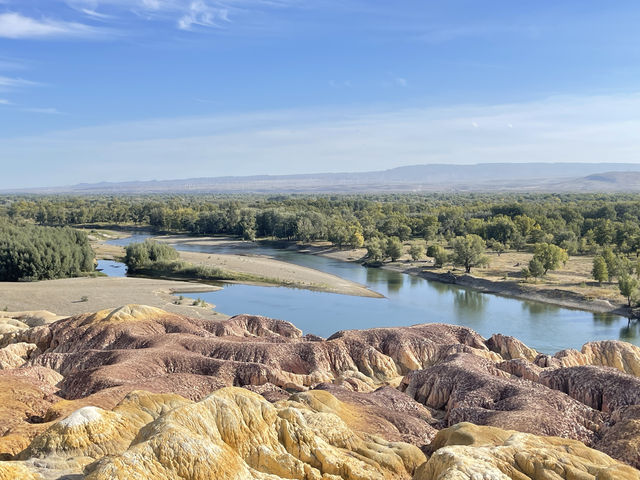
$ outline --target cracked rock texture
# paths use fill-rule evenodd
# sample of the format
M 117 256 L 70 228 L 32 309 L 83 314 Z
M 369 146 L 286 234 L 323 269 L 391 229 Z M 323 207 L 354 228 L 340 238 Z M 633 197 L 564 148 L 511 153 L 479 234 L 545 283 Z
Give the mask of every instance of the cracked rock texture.
M 512 337 L 496 334 L 486 340 L 468 327 L 438 324 L 339 332 L 326 339 L 303 334 L 288 322 L 245 314 L 225 320 L 194 319 L 144 306 L 128 306 L 61 319 L 48 312 L 3 313 L 0 322 L 0 478 L 89 479 L 151 478 L 168 479 L 405 479 L 424 480 L 465 479 L 570 480 L 639 478 L 640 455 L 640 349 L 622 341 L 589 342 L 580 350 L 566 350 L 551 356 L 540 354 Z
M 636 480 L 640 477 L 640 472 L 611 458 L 605 454 L 588 448 L 580 442 L 556 437 L 540 437 L 534 435 L 488 427 L 482 427 L 467 423 L 462 423 L 439 432 L 432 445 L 433 453 L 428 461 L 420 467 L 413 480 L 474 480 L 478 479 L 505 480 Z

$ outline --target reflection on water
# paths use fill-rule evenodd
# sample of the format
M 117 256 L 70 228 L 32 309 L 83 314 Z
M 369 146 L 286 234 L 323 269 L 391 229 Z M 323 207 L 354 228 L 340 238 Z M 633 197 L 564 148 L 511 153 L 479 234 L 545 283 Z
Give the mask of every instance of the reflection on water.
M 440 294 L 448 294 L 452 291 L 452 287 L 450 284 L 441 282 L 437 282 L 433 281 L 435 282 L 429 282 L 430 287 L 436 292 Z
M 527 313 L 532 316 L 537 316 L 553 314 L 558 312 L 562 308 L 555 305 L 538 302 L 522 301 L 522 306 L 523 310 Z
M 611 313 L 601 313 L 595 312 L 591 315 L 593 315 L 593 321 L 596 322 L 601 323 L 605 325 L 612 325 L 616 324 L 619 318 L 618 316 L 610 314 Z
M 388 289 L 392 292 L 397 292 L 403 285 L 406 275 L 396 272 L 385 270 L 378 268 L 365 268 L 366 274 L 366 285 L 377 285 L 386 283 Z
M 402 274 L 391 276 L 387 279 L 387 285 L 388 293 L 390 294 L 399 292 L 403 286 L 406 275 Z
M 365 267 L 324 257 L 300 253 L 293 250 L 279 250 L 269 246 L 247 243 L 240 250 L 229 245 L 219 247 L 177 244 L 177 249 L 215 253 L 234 253 L 268 255 L 274 258 L 327 272 L 364 285 L 384 295 L 387 298 L 369 298 L 340 295 L 281 287 L 265 287 L 246 285 L 227 285 L 220 291 L 193 295 L 216 305 L 216 310 L 232 315 L 242 313 L 261 314 L 290 321 L 307 333 L 312 333 L 326 337 L 339 330 L 438 322 L 469 326 L 486 337 L 496 333 L 511 335 L 542 352 L 551 353 L 567 348 L 579 348 L 589 341 L 620 338 L 640 345 L 640 338 L 637 322 L 627 326 L 627 319 L 616 315 L 599 314 L 567 309 L 542 303 L 523 301 L 479 292 L 382 269 Z M 144 240 L 144 236 L 135 236 L 136 241 Z M 126 238 L 118 243 L 126 245 Z
M 620 328 L 620 339 L 632 343 L 636 343 L 640 336 L 640 320 L 635 320 L 630 322 L 629 322 L 627 326 Z
M 482 316 L 487 305 L 488 299 L 487 295 L 480 292 L 467 289 L 461 289 L 454 291 L 453 301 L 458 315 L 475 317 Z

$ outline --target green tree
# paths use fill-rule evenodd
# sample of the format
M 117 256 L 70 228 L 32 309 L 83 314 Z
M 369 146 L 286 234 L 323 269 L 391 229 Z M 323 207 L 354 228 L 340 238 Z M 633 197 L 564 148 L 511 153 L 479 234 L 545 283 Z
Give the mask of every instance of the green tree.
M 367 258 L 372 262 L 379 262 L 383 261 L 386 257 L 386 239 L 382 238 L 374 237 L 369 240 L 366 244 L 367 252 Z
M 426 255 L 429 257 L 435 257 L 435 256 L 442 248 L 441 246 L 436 244 L 432 244 L 427 247 Z
M 568 254 L 565 250 L 555 245 L 546 243 L 540 243 L 535 246 L 533 258 L 540 262 L 544 270 L 544 276 L 550 270 L 555 270 L 568 261 Z
M 513 221 L 517 227 L 520 234 L 525 238 L 528 236 L 535 227 L 536 223 L 534 219 L 529 217 L 525 215 L 519 215 L 514 217 Z
M 89 244 L 87 235 L 83 232 L 66 227 L 62 228 L 55 228 L 9 222 L 4 222 L 0 216 L 0 281 L 27 281 L 71 277 L 94 270 L 94 254 Z
M 349 244 L 354 248 L 362 248 L 364 245 L 364 238 L 362 234 L 358 231 L 354 231 L 351 235 L 349 240 Z
M 453 264 L 464 266 L 466 273 L 470 273 L 471 268 L 488 264 L 488 259 L 484 254 L 486 245 L 483 239 L 477 235 L 473 234 L 467 234 L 469 235 L 456 237 L 452 242 L 453 254 Z
M 169 245 L 150 240 L 145 240 L 144 242 L 131 244 L 126 247 L 125 262 L 128 268 L 132 273 L 138 270 L 152 265 L 157 262 L 169 262 L 178 259 L 179 255 L 175 248 Z
M 538 258 L 535 257 L 530 260 L 528 270 L 529 275 L 535 278 L 539 278 L 543 276 L 546 272 L 542 263 Z
M 434 266 L 438 268 L 442 267 L 445 264 L 449 261 L 449 255 L 442 246 L 435 244 L 428 246 L 427 251 L 427 256 L 434 258 Z
M 607 247 L 602 250 L 601 255 L 607 265 L 608 279 L 610 282 L 614 278 L 618 276 L 618 257 L 614 253 L 611 248 Z
M 388 239 L 386 247 L 386 252 L 387 256 L 391 258 L 391 261 L 395 261 L 402 256 L 403 252 L 403 245 L 398 237 L 393 236 Z
M 601 256 L 596 256 L 593 261 L 592 275 L 595 280 L 601 285 L 603 281 L 607 280 L 609 276 L 607 266 L 605 259 Z
M 417 261 L 425 256 L 425 247 L 424 242 L 413 241 L 410 246 L 409 253 L 413 261 Z
M 507 250 L 507 245 L 504 244 L 499 241 L 495 240 L 492 239 L 487 242 L 487 246 L 488 246 L 499 256 Z
M 433 257 L 434 259 L 434 266 L 440 268 L 444 265 L 449 262 L 450 258 L 449 254 L 444 248 L 440 247 L 435 253 Z
M 638 280 L 627 273 L 619 277 L 618 283 L 620 292 L 623 296 L 627 298 L 629 308 L 631 305 L 631 301 L 638 287 Z

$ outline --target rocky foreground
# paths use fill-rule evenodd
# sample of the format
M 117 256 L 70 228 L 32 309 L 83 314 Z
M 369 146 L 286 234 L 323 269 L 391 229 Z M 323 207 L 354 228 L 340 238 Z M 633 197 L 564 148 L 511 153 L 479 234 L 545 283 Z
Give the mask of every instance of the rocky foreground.
M 132 305 L 59 320 L 47 312 L 0 313 L 0 381 L 0 479 L 279 479 L 548 480 L 611 480 L 640 479 L 640 348 L 623 342 L 610 341 L 587 343 L 580 352 L 568 349 L 551 356 L 540 354 L 513 338 L 496 335 L 487 340 L 468 328 L 439 324 L 340 332 L 327 339 L 302 334 L 291 324 L 270 318 L 243 315 L 220 321 L 189 318 L 149 307 Z

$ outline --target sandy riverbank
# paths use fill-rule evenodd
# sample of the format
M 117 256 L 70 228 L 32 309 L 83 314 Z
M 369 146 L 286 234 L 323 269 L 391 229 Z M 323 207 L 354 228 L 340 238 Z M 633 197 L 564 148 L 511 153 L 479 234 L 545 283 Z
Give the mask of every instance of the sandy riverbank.
M 216 291 L 219 287 L 194 283 L 140 278 L 98 277 L 96 278 L 74 278 L 33 282 L 0 282 L 0 309 L 6 308 L 10 311 L 17 311 L 46 309 L 60 315 L 68 316 L 87 312 L 91 312 L 126 304 L 145 304 L 173 312 L 194 317 L 213 318 L 226 318 L 226 316 L 212 310 L 208 304 L 206 308 L 191 305 L 192 299 L 186 299 L 180 304 L 175 303 L 179 299 L 173 294 Z
M 519 265 L 526 264 L 532 255 L 523 253 L 513 254 L 503 254 L 501 258 L 492 253 L 492 268 L 480 270 L 491 278 L 486 278 L 455 271 L 451 273 L 444 269 L 434 271 L 425 267 L 426 261 L 410 262 L 408 255 L 404 255 L 400 261 L 383 265 L 381 268 L 418 276 L 429 280 L 458 285 L 485 293 L 538 302 L 597 313 L 610 313 L 628 317 L 631 313 L 629 309 L 622 301 L 618 292 L 595 286 L 593 281 L 586 287 L 579 285 L 590 280 L 590 268 L 592 259 L 587 257 L 571 257 L 569 271 L 549 272 L 555 283 L 546 284 L 540 283 L 533 284 L 522 283 L 517 280 L 502 280 L 500 276 L 518 274 Z M 300 252 L 325 256 L 345 261 L 361 262 L 366 254 L 366 249 L 338 249 L 328 244 L 319 243 L 311 245 L 300 245 L 296 247 Z M 508 261 L 515 266 L 509 271 L 504 268 Z M 594 294 L 598 294 L 606 298 L 597 298 Z
M 362 285 L 322 271 L 285 262 L 261 255 L 227 254 L 217 254 L 179 251 L 180 259 L 193 264 L 216 267 L 228 272 L 238 273 L 268 279 L 268 284 L 282 285 L 340 294 L 369 297 L 382 297 L 379 293 L 373 291 Z M 154 237 L 154 240 L 174 244 L 181 244 L 222 247 L 231 246 L 241 252 L 243 248 L 256 246 L 253 242 L 247 242 L 227 237 L 193 237 L 177 235 Z M 105 244 L 101 242 L 96 242 L 93 247 L 98 257 L 108 259 L 121 258 L 124 254 L 124 248 Z
M 607 300 L 601 299 L 588 299 L 578 293 L 563 289 L 553 288 L 537 288 L 524 284 L 512 281 L 495 281 L 464 274 L 430 272 L 418 267 L 408 267 L 396 264 L 389 264 L 382 267 L 382 268 L 421 277 L 426 279 L 460 286 L 482 292 L 529 301 L 545 303 L 561 307 L 587 311 L 597 313 L 610 313 L 625 316 L 629 315 L 629 310 L 622 304 L 614 304 Z
M 482 276 L 470 275 L 455 271 L 450 273 L 443 269 L 437 270 L 428 267 L 428 262 L 410 262 L 406 254 L 397 262 L 386 264 L 382 268 L 419 276 L 430 280 L 459 285 L 486 293 L 545 303 L 563 307 L 599 313 L 612 313 L 628 317 L 630 312 L 617 293 L 610 289 L 596 287 L 590 282 L 585 288 L 584 283 L 589 280 L 589 271 L 591 259 L 586 257 L 571 257 L 569 268 L 564 271 L 550 273 L 550 284 L 541 283 L 529 284 L 513 279 L 503 280 L 502 276 L 516 275 L 519 269 L 528 262 L 530 254 L 513 252 L 500 257 L 490 254 L 492 267 L 481 271 Z M 305 253 L 324 256 L 344 261 L 359 262 L 366 254 L 366 249 L 339 249 L 326 242 L 302 245 L 291 242 L 278 242 L 278 244 Z M 255 246 L 255 243 L 227 237 L 205 237 L 172 236 L 157 238 L 167 240 L 171 237 L 171 242 L 198 245 L 208 245 L 229 246 L 240 249 Z

